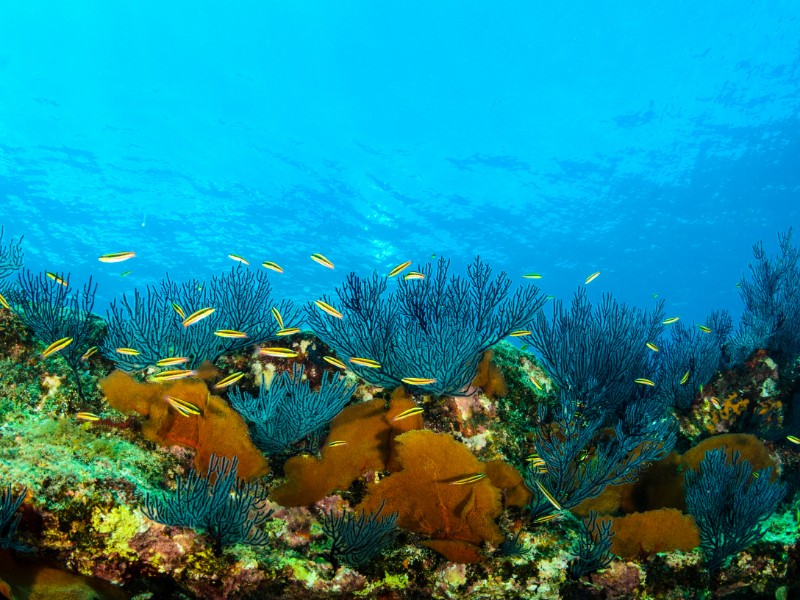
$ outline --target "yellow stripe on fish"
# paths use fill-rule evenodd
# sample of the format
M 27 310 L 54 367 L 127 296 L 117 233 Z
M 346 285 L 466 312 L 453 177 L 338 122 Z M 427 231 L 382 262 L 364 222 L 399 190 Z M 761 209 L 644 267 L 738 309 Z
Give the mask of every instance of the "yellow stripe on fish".
M 260 354 L 266 356 L 276 357 L 283 358 L 293 358 L 298 356 L 298 352 L 295 351 L 288 348 L 278 347 L 272 347 L 268 348 L 260 348 Z
M 224 329 L 219 329 L 214 332 L 214 335 L 225 338 L 235 338 L 240 339 L 249 337 L 246 333 L 238 330 Z
M 321 300 L 316 300 L 314 304 L 324 312 L 336 318 L 341 319 L 343 318 L 343 315 L 331 305 Z
M 562 510 L 562 507 L 555 498 L 543 485 L 540 481 L 536 480 L 537 487 L 542 494 L 548 501 L 557 510 Z
M 336 367 L 344 370 L 348 367 L 340 360 L 334 357 L 328 356 L 323 356 L 323 360 Z
M 352 357 L 348 360 L 354 364 L 370 368 L 377 369 L 381 368 L 381 364 L 376 361 L 371 359 L 359 357 Z
M 638 378 L 633 381 L 638 384 L 650 386 L 654 386 L 655 384 L 652 380 L 645 378 Z
M 710 333 L 711 331 L 712 330 L 708 327 L 704 325 L 698 325 L 698 327 L 702 332 L 706 333 Z
M 116 263 L 125 261 L 130 259 L 136 256 L 135 252 L 130 251 L 126 252 L 122 252 L 112 253 L 102 255 L 97 259 L 101 262 L 106 263 Z
M 210 307 L 206 307 L 198 310 L 193 313 L 182 322 L 183 327 L 187 327 L 209 316 L 215 312 L 215 308 Z
M 404 275 L 403 279 L 406 280 L 420 280 L 425 278 L 425 277 L 424 273 L 419 272 L 415 271 L 412 271 L 405 275 Z
M 399 421 L 413 416 L 424 412 L 424 408 L 419 406 L 415 406 L 400 413 L 396 415 L 393 419 L 393 421 Z
M 178 314 L 181 319 L 185 319 L 186 315 L 184 311 L 180 305 L 176 303 L 172 303 L 171 305 L 174 311 Z
M 508 334 L 511 337 L 517 337 L 528 336 L 532 334 L 531 330 L 520 329 L 522 330 L 517 330 L 513 331 Z
M 345 445 L 349 442 L 342 440 L 335 440 L 328 443 L 328 447 L 336 447 Z
M 152 382 L 163 382 L 181 379 L 193 376 L 197 374 L 197 372 L 193 370 L 183 369 L 177 370 L 168 370 L 149 376 L 148 380 Z
M 156 362 L 156 366 L 162 367 L 169 366 L 173 366 L 185 363 L 189 361 L 188 357 L 170 357 L 161 359 Z
M 271 261 L 264 261 L 263 263 L 262 261 L 262 266 L 266 268 L 274 271 L 279 273 L 283 273 L 284 272 L 282 268 L 276 263 Z
M 300 332 L 300 329 L 296 327 L 292 327 L 288 328 L 284 328 L 280 329 L 276 332 L 276 336 L 287 336 L 296 334 Z
M 400 264 L 395 267 L 389 272 L 388 277 L 394 277 L 400 273 L 412 264 L 412 261 L 409 260 Z
M 523 275 L 523 278 L 530 279 L 541 279 L 542 275 L 538 273 L 529 273 Z
M 98 421 L 102 418 L 97 414 L 85 411 L 80 411 L 75 416 L 79 421 L 94 422 Z
M 459 480 L 452 482 L 451 481 L 451 485 L 463 485 L 475 483 L 485 478 L 487 474 L 483 473 L 469 476 Z
M 92 346 L 82 355 L 81 360 L 87 360 L 98 351 L 98 347 L 96 346 Z
M 43 351 L 42 356 L 44 358 L 46 358 L 52 354 L 60 351 L 68 346 L 73 342 L 73 338 L 69 337 L 65 337 L 58 340 L 52 343 Z
M 46 276 L 48 277 L 57 283 L 66 287 L 68 286 L 68 282 L 54 273 L 50 272 L 46 272 Z
M 597 271 L 586 278 L 585 283 L 587 285 L 593 281 L 600 275 L 600 271 Z
M 182 415 L 187 417 L 190 416 L 196 416 L 202 414 L 202 411 L 195 405 L 189 402 L 174 396 L 169 395 L 165 395 L 164 398 L 174 409 Z
M 141 352 L 135 349 L 127 347 L 120 347 L 115 349 L 115 353 L 116 352 L 123 355 L 133 356 L 137 356 L 141 354 Z
M 245 265 L 249 265 L 249 261 L 248 261 L 244 258 L 241 256 L 234 254 L 228 254 L 228 258 L 241 263 Z
M 654 344 L 650 342 L 647 342 L 646 345 L 647 348 L 655 352 L 659 352 L 659 348 Z
M 217 382 L 214 386 L 215 389 L 221 389 L 232 385 L 240 380 L 244 376 L 244 372 L 235 372 L 230 375 Z
M 277 308 L 278 307 L 274 307 L 270 310 L 273 316 L 277 322 L 280 328 L 284 328 L 284 322 L 281 314 Z
M 403 378 L 400 381 L 409 385 L 417 385 L 419 386 L 432 384 L 436 382 L 436 378 L 426 378 L 411 377 Z
M 680 380 L 680 385 L 682 385 L 686 384 L 690 376 L 690 372 L 691 371 L 687 370 Z
M 10 309 L 10 306 L 5 297 L 1 294 L 0 295 L 0 305 L 1 305 L 6 309 Z
M 679 321 L 679 317 L 670 317 L 661 322 L 663 323 L 661 324 L 667 325 L 675 323 Z
M 334 269 L 334 264 L 327 258 L 323 255 L 319 253 L 315 253 L 311 255 L 311 259 L 325 267 L 332 269 Z

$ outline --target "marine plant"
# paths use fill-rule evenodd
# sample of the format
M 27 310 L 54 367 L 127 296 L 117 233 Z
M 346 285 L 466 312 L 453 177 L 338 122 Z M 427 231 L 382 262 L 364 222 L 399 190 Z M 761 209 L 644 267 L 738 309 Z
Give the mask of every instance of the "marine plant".
M 85 404 L 86 398 L 81 381 L 82 366 L 84 354 L 89 350 L 98 334 L 99 330 L 98 318 L 92 314 L 97 286 L 93 285 L 91 277 L 81 290 L 70 293 L 69 284 L 69 275 L 52 277 L 50 273 L 34 276 L 29 270 L 23 270 L 19 276 L 19 298 L 14 308 L 41 342 L 49 346 L 60 340 L 72 340 L 56 353 L 66 361 L 74 377 L 79 397 Z
M 678 322 L 671 326 L 670 334 L 661 342 L 656 374 L 654 378 L 657 397 L 665 404 L 675 406 L 683 411 L 691 404 L 700 388 L 711 380 L 720 367 L 723 359 L 723 348 L 732 329 L 731 317 L 727 311 L 714 311 L 707 318 L 703 326 L 692 328 Z
M 16 240 L 12 238 L 8 245 L 3 245 L 2 240 L 3 240 L 4 228 L 0 226 L 0 279 L 4 279 L 14 272 L 22 267 L 23 254 L 21 244 L 22 240 L 24 236 Z
M 265 545 L 268 541 L 268 535 L 261 527 L 272 514 L 273 510 L 265 510 L 267 492 L 260 484 L 239 479 L 237 475 L 238 460 L 235 456 L 232 460 L 212 455 L 207 472 L 204 476 L 194 469 L 187 477 L 176 476 L 176 488 L 173 494 L 159 499 L 148 494 L 143 499 L 142 511 L 147 518 L 167 525 L 200 529 L 204 531 L 213 539 L 215 548 L 220 549 L 225 546 L 239 543 L 251 545 Z
M 132 300 L 125 296 L 119 301 L 112 301 L 108 314 L 108 333 L 101 347 L 103 354 L 124 370 L 131 371 L 155 365 L 158 361 L 170 357 L 187 357 L 187 368 L 194 369 L 206 360 L 213 362 L 223 355 L 277 338 L 279 329 L 294 327 L 298 313 L 290 300 L 274 300 L 266 271 L 253 271 L 238 265 L 225 275 L 212 277 L 208 285 L 194 278 L 179 285 L 167 277 L 159 287 L 148 287 L 145 294 L 135 291 Z M 214 309 L 208 316 L 189 325 L 183 325 L 190 316 L 203 309 Z M 281 315 L 282 324 L 274 317 L 273 308 Z M 120 348 L 131 349 L 135 352 L 118 352 Z
M 27 488 L 22 488 L 16 497 L 10 484 L 3 489 L 0 488 L 0 548 L 20 550 L 26 550 L 27 547 L 14 541 L 14 538 L 21 516 L 15 513 L 23 502 L 27 492 Z
M 738 285 L 744 308 L 737 331 L 730 343 L 729 361 L 733 364 L 743 363 L 755 349 L 764 349 L 775 353 L 778 358 L 794 360 L 800 352 L 800 264 L 800 249 L 792 244 L 792 228 L 778 235 L 780 255 L 768 258 L 761 241 L 753 246 L 754 263 L 749 264 L 750 278 L 742 277 Z
M 539 406 L 539 425 L 535 440 L 536 455 L 525 475 L 526 485 L 534 494 L 528 507 L 535 519 L 564 508 L 573 508 L 585 500 L 599 495 L 607 486 L 633 482 L 647 465 L 666 456 L 675 444 L 673 420 L 662 404 L 652 397 L 627 404 L 619 418 L 613 424 L 610 432 L 607 428 L 607 418 L 602 412 L 584 410 L 578 396 L 570 390 L 559 392 L 557 406 L 551 409 L 544 405 Z
M 393 513 L 382 516 L 383 503 L 378 511 L 368 514 L 362 510 L 357 517 L 354 513 L 346 512 L 336 514 L 332 512 L 326 513 L 321 522 L 324 533 L 330 537 L 332 542 L 331 551 L 332 562 L 344 564 L 351 567 L 360 567 L 394 544 L 398 533 L 397 525 L 398 513 Z
M 598 522 L 599 512 L 591 511 L 587 519 L 581 520 L 578 535 L 578 540 L 571 550 L 575 557 L 568 565 L 568 575 L 576 580 L 586 574 L 605 568 L 611 563 L 613 556 L 611 552 L 612 538 L 615 534 L 611 529 L 612 523 L 609 519 Z
M 454 394 L 468 386 L 475 375 L 481 354 L 504 337 L 531 321 L 545 301 L 536 286 L 521 287 L 509 298 L 510 280 L 504 271 L 494 278 L 488 265 L 478 257 L 467 269 L 467 278 L 448 276 L 449 261 L 440 258 L 435 272 L 430 264 L 419 268 L 418 277 L 398 280 L 396 290 L 384 297 L 388 280 L 376 273 L 366 280 L 351 272 L 342 286 L 336 289 L 338 303 L 326 296 L 306 308 L 307 321 L 313 331 L 342 357 L 368 359 L 377 363 L 364 365 L 362 360 L 351 363 L 351 369 L 371 384 L 391 388 L 403 385 L 435 395 Z M 432 380 L 425 383 L 408 382 L 409 378 Z
M 699 470 L 691 469 L 685 472 L 685 493 L 688 510 L 695 520 L 700 531 L 700 548 L 707 568 L 713 573 L 720 569 L 730 557 L 758 541 L 763 535 L 762 524 L 775 510 L 785 494 L 786 484 L 772 480 L 772 467 L 754 470 L 749 461 L 741 459 L 739 452 L 735 451 L 729 455 L 722 448 L 708 451 L 699 466 Z
M 603 413 L 612 419 L 620 413 L 626 405 L 638 402 L 640 398 L 651 394 L 635 381 L 640 378 L 652 378 L 656 370 L 656 353 L 647 348 L 647 343 L 656 343 L 664 328 L 663 300 L 658 302 L 651 313 L 619 303 L 608 294 L 604 295 L 601 304 L 595 309 L 587 298 L 585 288 L 578 288 L 569 308 L 565 308 L 560 300 L 554 300 L 551 319 L 541 311 L 529 327 L 532 333 L 527 339 L 545 367 L 548 374 L 560 390 L 569 390 L 571 398 L 582 407 L 584 414 Z
M 229 402 L 249 423 L 252 441 L 265 453 L 273 454 L 290 450 L 292 445 L 310 435 L 317 433 L 335 417 L 349 401 L 356 388 L 356 383 L 348 384 L 345 379 L 329 372 L 324 373 L 318 391 L 313 391 L 309 381 L 305 377 L 304 365 L 295 364 L 291 373 L 283 372 L 276 376 L 268 389 L 262 382 L 257 397 L 233 388 L 228 397 Z

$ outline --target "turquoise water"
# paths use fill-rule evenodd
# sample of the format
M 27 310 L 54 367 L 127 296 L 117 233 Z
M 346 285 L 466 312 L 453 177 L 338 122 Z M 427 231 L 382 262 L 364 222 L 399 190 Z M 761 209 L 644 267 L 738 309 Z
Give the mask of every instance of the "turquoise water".
M 589 295 L 610 292 L 624 302 L 650 307 L 654 293 L 667 300 L 667 312 L 700 321 L 715 307 L 741 311 L 734 285 L 749 261 L 751 244 L 761 239 L 774 251 L 777 232 L 798 224 L 800 184 L 800 6 L 795 2 L 678 2 L 658 8 L 636 2 L 502 3 L 498 6 L 475 2 L 346 3 L 209 2 L 63 3 L 34 1 L 3 4 L 0 14 L 0 220 L 9 236 L 25 235 L 26 264 L 30 269 L 71 272 L 76 283 L 92 275 L 99 282 L 98 307 L 132 287 L 157 283 L 166 272 L 177 279 L 208 276 L 231 266 L 227 253 L 241 254 L 255 264 L 272 259 L 285 268 L 284 277 L 273 278 L 278 294 L 298 300 L 314 299 L 340 282 L 348 272 L 386 271 L 401 261 L 427 262 L 432 255 L 449 257 L 459 272 L 476 254 L 515 277 L 535 270 L 546 293 L 566 298 L 593 271 L 602 273 Z M 99 254 L 134 249 L 137 260 L 118 265 L 100 265 Z M 320 270 L 308 257 L 322 251 L 337 265 L 335 271 Z

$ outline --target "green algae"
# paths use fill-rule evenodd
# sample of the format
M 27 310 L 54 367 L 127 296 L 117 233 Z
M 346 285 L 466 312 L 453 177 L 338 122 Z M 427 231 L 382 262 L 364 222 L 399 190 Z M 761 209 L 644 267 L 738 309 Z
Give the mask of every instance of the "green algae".
M 129 543 L 131 539 L 145 527 L 144 519 L 140 511 L 134 510 L 127 506 L 121 505 L 106 511 L 97 506 L 92 514 L 91 523 L 95 532 L 104 536 L 104 548 L 107 553 L 116 554 L 125 559 L 135 560 L 138 556 L 137 552 L 130 547 Z

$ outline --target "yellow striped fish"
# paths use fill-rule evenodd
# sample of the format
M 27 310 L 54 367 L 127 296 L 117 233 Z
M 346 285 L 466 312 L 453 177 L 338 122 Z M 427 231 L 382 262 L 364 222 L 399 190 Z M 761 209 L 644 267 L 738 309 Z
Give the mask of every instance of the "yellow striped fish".
M 123 355 L 133 356 L 137 356 L 141 354 L 141 352 L 135 349 L 127 347 L 121 347 L 115 349 L 115 353 L 116 352 Z
M 393 420 L 394 421 L 404 420 L 405 419 L 424 412 L 424 407 L 416 406 L 401 412 L 394 417 Z
M 655 352 L 659 352 L 659 348 L 654 344 L 650 342 L 647 342 L 646 345 L 647 348 Z
M 546 522 L 559 519 L 562 516 L 558 513 L 554 513 L 552 514 L 543 516 L 536 519 L 533 522 L 537 524 Z
M 378 369 L 382 367 L 378 362 L 371 359 L 358 357 L 351 357 L 349 360 L 351 363 L 370 368 Z
M 541 279 L 542 275 L 538 273 L 529 273 L 523 275 L 523 278 L 530 279 Z
M 194 370 L 181 369 L 177 370 L 168 370 L 149 376 L 148 380 L 152 382 L 162 382 L 176 380 L 196 375 L 198 373 Z
M 432 384 L 436 382 L 436 378 L 426 378 L 409 377 L 405 378 L 402 378 L 401 381 L 409 385 L 417 385 L 419 386 Z
M 234 254 L 227 254 L 228 258 L 241 263 L 245 265 L 249 265 L 249 262 L 244 258 L 238 255 Z
M 57 283 L 66 287 L 68 286 L 68 282 L 54 273 L 50 272 L 46 272 L 46 276 L 48 277 Z
M 262 266 L 266 268 L 274 271 L 279 273 L 283 273 L 283 269 L 276 263 L 271 261 L 263 261 Z
M 341 440 L 335 440 L 328 443 L 328 447 L 335 447 L 342 446 L 347 444 L 347 441 Z
M 587 285 L 593 281 L 600 275 L 600 271 L 599 271 L 592 274 L 585 280 L 585 284 L 587 284 Z
M 530 378 L 531 381 L 538 390 L 543 390 L 543 388 L 541 384 L 534 378 Z
M 235 338 L 240 339 L 248 337 L 246 333 L 241 331 L 236 330 L 224 329 L 219 329 L 214 332 L 214 335 L 225 338 Z
M 800 444 L 800 439 L 796 436 L 792 435 L 788 435 L 786 439 L 790 442 L 794 444 Z
M 130 259 L 136 256 L 134 252 L 130 251 L 128 252 L 121 252 L 105 254 L 98 258 L 99 261 L 105 263 L 116 263 L 125 261 Z
M 645 378 L 638 378 L 633 381 L 638 384 L 650 386 L 654 386 L 655 384 L 652 380 Z
M 551 493 L 544 487 L 540 481 L 536 480 L 536 484 L 539 490 L 542 494 L 550 503 L 556 510 L 562 510 L 562 507 Z
M 463 478 L 453 482 L 451 482 L 451 485 L 463 485 L 468 484 L 475 483 L 485 478 L 486 474 L 484 473 L 481 473 L 474 475 Z
M 274 307 L 270 310 L 273 316 L 277 322 L 280 328 L 284 328 L 284 322 L 281 314 L 277 308 L 278 307 Z
M 704 325 L 698 325 L 698 327 L 702 332 L 706 333 L 710 333 L 711 331 L 712 330 L 708 327 Z
M 172 303 L 171 305 L 174 311 L 178 314 L 181 319 L 185 319 L 186 315 L 184 311 L 180 305 L 176 303 Z
M 82 355 L 81 360 L 88 360 L 88 358 L 95 354 L 98 350 L 98 346 L 92 346 Z
M 667 325 L 675 323 L 679 321 L 679 317 L 670 317 L 661 322 L 663 323 L 661 324 Z
M 235 372 L 230 375 L 217 382 L 214 386 L 215 389 L 221 389 L 232 385 L 238 381 L 244 376 L 244 372 Z
M 348 367 L 340 360 L 334 357 L 328 356 L 323 356 L 323 360 L 336 367 L 344 370 Z
M 0 295 L 0 305 L 1 305 L 6 309 L 10 309 L 10 306 L 5 297 L 1 294 Z
M 413 271 L 403 276 L 404 280 L 420 280 L 425 278 L 425 277 L 424 273 L 415 271 Z
M 680 380 L 680 385 L 682 385 L 686 384 L 690 376 L 690 372 L 691 371 L 687 370 Z
M 202 411 L 195 405 L 189 402 L 174 396 L 169 395 L 165 395 L 164 398 L 174 409 L 182 415 L 187 417 L 190 416 L 194 416 L 202 414 Z
M 531 330 L 527 330 L 521 329 L 522 330 L 517 330 L 513 331 L 508 334 L 511 337 L 519 337 L 531 335 L 532 331 Z
M 311 255 L 311 259 L 325 267 L 332 269 L 334 269 L 334 264 L 327 258 L 323 255 L 319 253 L 315 253 Z
M 65 337 L 58 340 L 49 345 L 42 353 L 42 357 L 46 358 L 52 354 L 60 351 L 68 346 L 73 342 L 73 338 L 69 337 Z
M 260 354 L 266 356 L 276 357 L 283 358 L 293 358 L 298 356 L 298 352 L 292 350 L 288 348 L 276 347 L 272 347 L 268 348 L 260 348 Z
M 102 418 L 97 414 L 85 411 L 80 411 L 75 416 L 79 421 L 94 422 L 98 421 Z
M 389 272 L 388 277 L 394 277 L 400 273 L 412 264 L 412 261 L 409 260 L 400 264 L 395 267 Z
M 188 362 L 188 357 L 171 357 L 165 358 L 157 361 L 155 365 L 161 367 L 170 366 L 174 366 L 180 364 Z
M 342 319 L 343 317 L 342 313 L 341 313 L 329 304 L 321 300 L 316 300 L 314 304 L 324 312 L 338 319 Z
M 215 312 L 215 308 L 207 307 L 208 308 L 203 308 L 196 311 L 187 317 L 182 323 L 183 327 L 187 327 L 209 316 Z
M 276 332 L 276 336 L 286 336 L 295 334 L 300 332 L 300 329 L 296 327 L 293 327 L 289 328 L 284 328 L 280 329 Z

